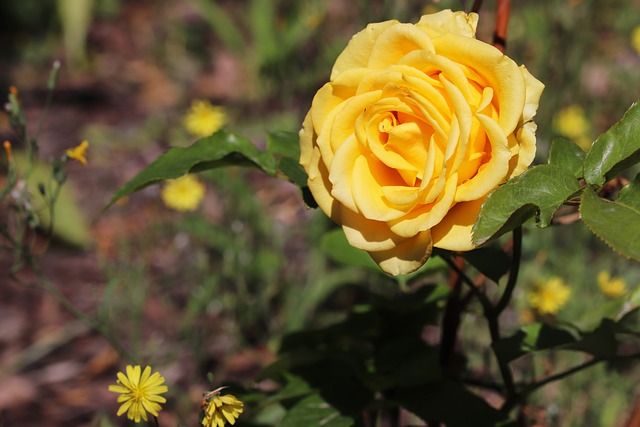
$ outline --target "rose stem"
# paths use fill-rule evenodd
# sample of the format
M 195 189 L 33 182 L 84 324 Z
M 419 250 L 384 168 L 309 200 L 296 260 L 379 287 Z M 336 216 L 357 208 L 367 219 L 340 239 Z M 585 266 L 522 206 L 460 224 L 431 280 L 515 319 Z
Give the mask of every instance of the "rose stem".
M 494 307 L 484 293 L 477 289 L 473 281 L 468 278 L 457 264 L 449 257 L 442 257 L 452 270 L 456 272 L 464 283 L 468 285 L 471 291 L 477 297 L 483 308 L 483 314 L 487 320 L 492 344 L 495 344 L 500 338 L 499 316 L 496 313 Z M 503 362 L 496 354 L 496 358 L 499 369 L 504 382 L 504 386 L 506 394 L 506 402 L 510 402 L 517 395 L 514 382 L 513 376 L 508 364 Z M 443 342 L 444 340 L 445 330 L 446 323 L 443 323 Z M 443 350 L 441 347 L 441 355 Z
M 462 275 L 457 271 L 462 271 L 464 264 L 464 259 L 460 257 L 456 257 L 451 261 L 458 268 L 450 270 L 449 281 L 449 285 L 451 292 L 447 300 L 447 304 L 443 316 L 443 323 L 441 336 L 440 363 L 447 371 L 452 371 L 455 365 L 453 357 L 460 323 L 461 307 L 461 289 Z
M 497 318 L 510 302 L 513 291 L 517 282 L 521 260 L 522 244 L 522 227 L 520 226 L 513 230 L 512 239 L 512 246 L 511 265 L 509 273 L 509 277 L 503 294 L 494 309 L 494 314 Z
M 494 46 L 504 53 L 506 48 L 507 36 L 507 30 L 510 11 L 511 0 L 498 0 L 497 5 L 497 12 L 493 42 Z

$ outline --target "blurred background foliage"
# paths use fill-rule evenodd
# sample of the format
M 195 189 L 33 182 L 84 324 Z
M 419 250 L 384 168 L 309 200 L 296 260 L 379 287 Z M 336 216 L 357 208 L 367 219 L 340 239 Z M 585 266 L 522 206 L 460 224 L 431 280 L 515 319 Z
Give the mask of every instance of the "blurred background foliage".
M 18 88 L 31 123 L 36 123 L 42 110 L 48 72 L 53 59 L 63 60 L 60 82 L 40 137 L 42 158 L 50 159 L 85 138 L 91 142 L 88 167 L 74 165 L 69 172 L 77 202 L 64 202 L 89 220 L 97 217 L 112 192 L 168 147 L 192 143 L 182 119 L 192 99 L 205 99 L 227 110 L 228 128 L 264 146 L 267 130 L 297 130 L 316 90 L 327 81 L 333 62 L 352 35 L 369 23 L 393 18 L 414 23 L 423 12 L 471 7 L 472 0 L 323 1 L 267 0 L 25 0 L 0 2 L 0 93 L 7 93 L 10 84 Z M 193 408 L 210 370 L 220 381 L 250 382 L 257 371 L 272 360 L 283 334 L 305 327 L 321 327 L 344 317 L 344 309 L 364 300 L 369 291 L 390 295 L 399 292 L 397 284 L 367 269 L 342 265 L 322 251 L 321 238 L 332 225 L 319 213 L 306 210 L 295 186 L 240 169 L 203 173 L 208 190 L 202 206 L 194 213 L 174 213 L 162 205 L 156 185 L 104 213 L 92 226 L 90 243 L 70 252 L 71 234 L 52 247 L 46 257 L 51 279 L 112 328 L 137 357 L 150 361 L 174 383 L 166 426 L 172 421 L 194 422 Z M 506 52 L 547 85 L 537 115 L 539 146 L 537 162 L 545 162 L 550 139 L 561 134 L 588 148 L 590 141 L 616 121 L 640 95 L 640 46 L 634 46 L 632 33 L 640 24 L 640 0 L 521 0 L 512 4 Z M 516 291 L 506 334 L 537 318 L 526 295 L 549 277 L 560 276 L 572 290 L 570 300 L 557 314 L 536 319 L 552 323 L 570 322 L 587 327 L 604 317 L 617 315 L 628 300 L 607 297 L 599 290 L 596 276 L 603 270 L 625 280 L 631 294 L 639 289 L 640 267 L 618 257 L 579 224 L 526 231 L 521 284 Z M 639 368 L 621 364 L 594 368 L 540 390 L 530 404 L 529 419 L 541 426 L 622 426 L 638 400 Z M 113 425 L 113 416 L 95 417 L 115 404 L 95 390 L 110 381 L 119 361 L 112 357 L 101 372 L 47 386 L 8 406 L 0 397 L 0 421 L 29 423 L 30 405 L 42 394 L 72 385 L 96 397 L 81 410 L 61 397 L 52 401 L 68 409 L 66 419 L 43 403 L 43 410 L 57 415 L 49 425 L 71 420 L 73 425 Z M 488 338 L 476 332 L 480 314 L 472 311 L 463 320 L 463 348 L 480 357 L 466 361 L 477 371 L 490 370 Z M 576 358 L 550 353 L 522 364 L 525 375 L 573 365 Z M 5 301 L 21 301 L 27 311 L 43 304 L 42 295 L 9 286 L 0 275 Z M 486 0 L 481 11 L 478 38 L 491 42 L 495 2 Z M 59 316 L 10 336 L 27 346 L 36 341 L 38 331 L 65 319 Z M 58 362 L 76 358 L 81 352 L 66 351 L 47 356 Z M 0 116 L 0 138 L 13 140 L 5 115 Z M 44 358 L 26 370 L 41 368 L 51 361 Z M 435 281 L 445 285 L 447 277 L 435 275 Z M 8 265 L 0 252 L 0 268 Z M 7 316 L 22 316 L 13 309 Z M 3 348 L 13 348 L 8 338 Z

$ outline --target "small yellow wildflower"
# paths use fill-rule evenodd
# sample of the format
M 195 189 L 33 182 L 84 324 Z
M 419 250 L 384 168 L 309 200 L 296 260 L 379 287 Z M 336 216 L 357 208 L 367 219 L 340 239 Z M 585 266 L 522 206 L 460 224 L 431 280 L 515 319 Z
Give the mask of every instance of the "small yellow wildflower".
M 631 44 L 634 50 L 640 55 L 640 25 L 638 25 L 632 30 L 631 39 Z
M 86 153 L 89 147 L 89 143 L 86 139 L 77 146 L 66 150 L 65 154 L 68 158 L 76 160 L 82 164 L 82 165 L 86 165 L 87 162 L 86 157 Z
M 607 296 L 612 298 L 616 298 L 624 296 L 628 291 L 627 285 L 623 279 L 619 277 L 612 278 L 608 271 L 601 271 L 597 277 L 598 284 L 601 291 Z
M 161 409 L 160 403 L 165 403 L 166 399 L 159 395 L 168 391 L 168 387 L 164 385 L 165 379 L 157 372 L 151 374 L 152 370 L 150 366 L 146 366 L 142 374 L 140 365 L 133 366 L 129 365 L 126 368 L 126 376 L 120 371 L 117 375 L 118 379 L 116 385 L 110 385 L 108 390 L 120 394 L 117 399 L 117 403 L 122 403 L 117 413 L 117 417 L 127 412 L 127 418 L 138 423 L 141 419 L 148 421 L 147 411 L 156 417 Z
M 531 307 L 535 309 L 541 314 L 555 314 L 559 311 L 561 307 L 565 305 L 571 294 L 571 290 L 560 277 L 552 277 L 538 286 L 534 291 L 529 293 L 528 298 Z
M 204 415 L 201 424 L 205 427 L 223 427 L 227 422 L 233 426 L 243 411 L 244 403 L 231 394 L 220 396 L 219 394 L 223 387 L 211 392 L 205 393 L 204 397 L 203 406 Z
M 182 177 L 174 180 L 169 180 L 164 186 L 161 192 L 161 197 L 165 205 L 170 208 L 179 211 L 193 211 L 198 207 L 204 198 L 205 190 L 205 185 L 193 175 L 186 175 Z
M 590 126 L 583 108 L 578 105 L 571 105 L 559 111 L 553 121 L 553 128 L 559 133 L 572 140 L 586 151 L 589 149 L 592 142 L 590 136 Z
M 214 106 L 207 101 L 199 100 L 194 100 L 189 110 L 184 118 L 184 123 L 188 132 L 197 137 L 205 137 L 210 135 L 219 130 L 226 122 L 226 115 L 224 110 L 222 107 Z

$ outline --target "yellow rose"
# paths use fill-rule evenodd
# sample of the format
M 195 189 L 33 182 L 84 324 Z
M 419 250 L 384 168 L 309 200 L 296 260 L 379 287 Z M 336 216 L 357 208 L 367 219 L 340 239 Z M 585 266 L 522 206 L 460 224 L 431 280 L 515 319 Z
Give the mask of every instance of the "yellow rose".
M 534 115 L 544 86 L 526 70 L 492 46 L 474 38 L 478 15 L 447 10 L 423 17 L 416 25 L 389 21 L 371 24 L 353 37 L 334 65 L 330 79 L 317 93 L 300 131 L 301 163 L 309 175 L 308 185 L 320 208 L 337 223 L 341 224 L 351 245 L 367 251 L 385 272 L 395 275 L 413 272 L 429 258 L 433 247 L 458 251 L 473 250 L 471 230 L 483 202 L 489 192 L 508 179 L 523 172 L 533 160 L 536 148 Z

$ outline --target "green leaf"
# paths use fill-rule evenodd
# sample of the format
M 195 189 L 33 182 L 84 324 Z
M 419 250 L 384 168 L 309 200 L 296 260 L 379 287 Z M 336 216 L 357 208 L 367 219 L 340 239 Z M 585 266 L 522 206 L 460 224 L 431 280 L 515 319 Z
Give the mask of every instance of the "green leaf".
M 524 355 L 535 352 L 552 348 L 571 343 L 576 341 L 573 335 L 567 331 L 562 329 L 554 328 L 548 325 L 540 323 L 535 323 L 523 327 L 513 335 L 495 342 L 492 346 L 498 358 L 504 363 L 510 362 Z
M 286 131 L 277 131 L 275 132 L 269 132 L 267 136 L 267 150 L 272 153 L 298 160 L 300 157 L 300 153 L 299 136 L 298 132 Z
M 636 307 L 628 312 L 619 320 L 618 325 L 629 333 L 633 334 L 640 337 L 640 307 Z M 640 294 L 640 286 L 636 290 L 637 293 Z M 634 303 L 630 300 L 631 304 Z
M 640 174 L 638 174 L 634 180 L 620 190 L 616 203 L 624 205 L 635 210 L 640 211 Z
M 498 283 L 501 277 L 505 275 L 511 268 L 511 257 L 501 249 L 496 247 L 486 247 L 462 253 L 461 256 L 480 272 L 494 282 Z
M 54 238 L 73 246 L 83 247 L 89 243 L 91 237 L 87 219 L 77 200 L 77 189 L 72 178 L 68 178 L 62 185 L 54 206 L 53 219 L 49 210 L 47 201 L 52 195 L 55 181 L 51 165 L 35 160 L 32 166 L 31 173 L 26 183 L 33 209 L 38 217 L 40 227 L 47 232 L 51 230 Z M 15 153 L 14 156 L 19 176 L 23 176 L 27 167 L 27 158 L 19 153 Z M 44 196 L 40 191 L 40 185 L 46 191 Z
M 439 353 L 436 348 L 430 347 L 411 336 L 400 336 L 399 338 L 386 343 L 377 349 L 375 360 L 375 372 L 370 375 L 369 383 L 377 390 L 386 390 L 399 387 L 406 387 L 417 386 L 441 380 L 443 375 L 439 359 Z
M 140 190 L 147 186 L 164 180 L 178 178 L 190 172 L 197 172 L 221 167 L 234 166 L 244 166 L 255 167 L 273 176 L 276 172 L 276 160 L 270 153 L 261 151 L 248 140 L 225 131 L 219 131 L 212 135 L 201 139 L 188 147 L 174 147 L 169 149 L 137 175 L 114 193 L 105 209 L 121 198 Z
M 587 183 L 599 186 L 623 172 L 624 170 L 640 161 L 640 104 L 634 103 L 619 122 L 598 137 L 587 154 L 584 163 L 584 177 Z
M 580 207 L 580 213 L 583 221 L 591 231 L 614 250 L 624 256 L 640 261 L 640 188 L 637 177 L 633 183 L 620 192 L 620 196 L 615 203 L 601 198 L 590 188 L 586 188 L 582 196 L 582 201 Z
M 549 154 L 549 164 L 557 165 L 562 167 L 573 173 L 576 178 L 582 178 L 584 174 L 583 169 L 583 165 L 586 154 L 582 148 L 570 140 L 562 138 L 557 138 L 552 141 Z
M 508 416 L 491 407 L 481 398 L 471 392 L 462 385 L 452 380 L 444 380 L 440 382 L 420 387 L 404 388 L 398 390 L 393 399 L 403 407 L 420 417 L 431 425 L 439 425 L 438 422 L 443 423 L 448 427 L 467 427 L 471 425 L 475 427 L 494 427 L 498 425 L 505 425 L 509 421 Z
M 565 346 L 564 349 L 582 351 L 590 354 L 596 357 L 603 358 L 611 358 L 617 355 L 618 341 L 615 334 L 624 330 L 620 327 L 613 320 L 605 318 L 595 330 L 584 334 L 577 342 Z
M 307 186 L 308 177 L 306 172 L 299 163 L 300 154 L 299 137 L 297 132 L 290 132 L 280 131 L 269 133 L 267 137 L 267 151 L 279 157 L 278 160 L 278 170 L 288 178 L 292 182 L 304 190 Z
M 262 399 L 261 404 L 263 406 L 270 405 L 282 401 L 301 398 L 315 392 L 304 379 L 289 372 L 283 372 L 283 378 L 287 383 L 273 395 Z
M 314 394 L 304 399 L 292 407 L 283 418 L 278 425 L 282 427 L 306 427 L 313 426 L 336 427 L 348 427 L 354 425 L 355 421 L 351 418 L 343 415 L 335 408 L 330 405 L 318 394 Z
M 483 205 L 476 223 L 473 228 L 473 237 L 474 243 L 480 245 L 492 238 L 509 231 L 524 223 L 528 219 L 535 215 L 538 226 L 544 227 L 548 226 L 556 209 L 580 190 L 579 183 L 572 173 L 560 166 L 548 164 L 535 166 L 507 182 L 490 193 Z

